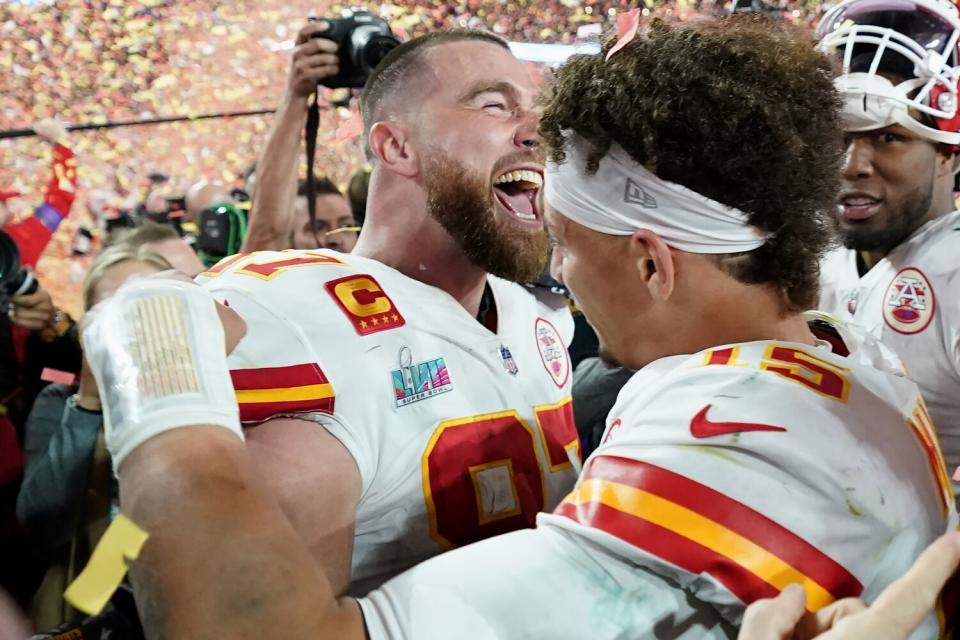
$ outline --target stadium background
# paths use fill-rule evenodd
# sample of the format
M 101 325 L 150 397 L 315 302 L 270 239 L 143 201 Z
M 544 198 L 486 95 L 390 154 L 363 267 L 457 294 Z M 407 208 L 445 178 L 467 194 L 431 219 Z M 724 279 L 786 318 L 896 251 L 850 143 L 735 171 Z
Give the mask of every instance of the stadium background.
M 337 15 L 346 5 L 308 0 L 138 0 L 59 0 L 0 3 L 0 132 L 28 127 L 39 118 L 56 117 L 68 124 L 100 123 L 274 108 L 283 93 L 292 41 L 307 16 Z M 132 126 L 70 133 L 70 144 L 77 156 L 80 188 L 73 212 L 59 230 L 38 267 L 39 277 L 58 305 L 80 316 L 80 284 L 88 258 L 71 257 L 71 245 L 79 226 L 96 231 L 97 196 L 116 184 L 137 194 L 153 171 L 172 177 L 168 189 L 172 193 L 201 178 L 235 184 L 254 161 L 269 129 L 271 116 L 208 119 L 150 126 Z M 638 2 L 595 0 L 459 0 L 400 1 L 360 5 L 389 19 L 394 30 L 404 38 L 449 26 L 487 28 L 514 42 L 571 43 L 582 25 L 599 24 L 605 33 L 614 26 L 617 12 L 638 6 Z M 17 211 L 25 216 L 42 198 L 41 191 L 49 173 L 50 145 L 35 137 L 0 139 L 0 188 L 23 192 Z M 349 110 L 332 108 L 323 111 L 316 167 L 342 186 L 363 161 L 358 141 L 335 142 L 335 131 L 350 115 Z M 730 11 L 730 2 L 678 0 L 665 2 L 639 2 L 645 22 L 656 17 L 680 21 L 698 13 Z M 820 3 L 781 1 L 773 9 L 781 19 L 813 26 L 820 13 Z

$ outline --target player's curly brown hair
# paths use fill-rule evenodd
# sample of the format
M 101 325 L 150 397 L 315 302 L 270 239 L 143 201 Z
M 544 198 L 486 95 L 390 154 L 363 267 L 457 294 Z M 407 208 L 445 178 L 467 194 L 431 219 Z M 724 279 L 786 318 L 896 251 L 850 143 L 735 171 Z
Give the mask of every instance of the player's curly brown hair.
M 830 63 L 801 32 L 754 15 L 735 15 L 674 26 L 658 21 L 607 61 L 603 60 L 614 42 L 608 40 L 601 55 L 573 57 L 559 72 L 545 99 L 545 110 L 540 125 L 550 159 L 565 162 L 564 133 L 571 129 L 594 146 L 586 168 L 592 173 L 613 142 L 619 144 L 633 158 L 660 177 L 747 213 L 751 224 L 773 234 L 766 243 L 752 252 L 717 256 L 717 265 L 742 282 L 771 285 L 783 290 L 785 310 L 794 313 L 817 305 L 819 260 L 830 239 L 828 217 L 838 193 L 843 136 Z

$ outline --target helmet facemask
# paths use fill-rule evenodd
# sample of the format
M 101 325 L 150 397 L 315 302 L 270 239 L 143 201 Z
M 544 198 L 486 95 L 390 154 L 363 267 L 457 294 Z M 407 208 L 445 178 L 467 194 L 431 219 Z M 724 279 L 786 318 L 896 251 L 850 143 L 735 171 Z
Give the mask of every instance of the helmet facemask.
M 960 37 L 960 19 L 954 6 L 938 0 L 849 0 L 827 12 L 818 29 L 819 49 L 836 58 L 841 65 L 840 76 L 834 81 L 844 103 L 845 130 L 853 132 L 873 130 L 897 124 L 934 143 L 960 145 L 960 119 L 957 86 L 960 75 L 958 44 Z

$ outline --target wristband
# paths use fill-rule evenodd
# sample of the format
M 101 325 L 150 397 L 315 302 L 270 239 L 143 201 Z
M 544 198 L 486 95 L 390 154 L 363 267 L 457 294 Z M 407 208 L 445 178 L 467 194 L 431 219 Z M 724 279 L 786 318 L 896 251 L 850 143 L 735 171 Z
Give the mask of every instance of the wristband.
M 98 384 L 105 422 L 106 442 L 116 469 L 130 452 L 145 441 L 163 432 L 181 427 L 202 425 L 225 428 L 242 439 L 237 403 L 226 362 L 224 333 L 212 296 L 196 284 L 161 278 L 139 278 L 126 284 L 113 296 L 95 307 L 83 335 L 85 352 Z

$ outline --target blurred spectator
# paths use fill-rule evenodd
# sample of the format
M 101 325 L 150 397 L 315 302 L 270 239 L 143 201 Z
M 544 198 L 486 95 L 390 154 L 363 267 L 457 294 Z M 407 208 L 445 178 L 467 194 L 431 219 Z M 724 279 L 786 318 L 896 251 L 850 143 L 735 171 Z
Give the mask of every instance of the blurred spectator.
M 348 254 L 356 244 L 358 228 L 353 216 L 350 205 L 333 183 L 327 177 L 320 177 L 315 180 L 316 224 L 311 225 L 307 203 L 306 183 L 302 182 L 298 185 L 291 230 L 288 237 L 271 246 L 251 246 L 249 250 L 276 249 L 304 249 L 327 248 Z
M 136 229 L 120 231 L 110 236 L 104 244 L 104 248 L 122 247 L 131 251 L 143 247 L 163 257 L 175 269 L 193 278 L 205 268 L 187 241 L 180 237 L 176 230 L 171 226 L 148 222 Z M 84 302 L 86 306 L 90 306 L 90 301 L 85 298 Z
M 196 222 L 201 212 L 208 208 L 219 204 L 233 202 L 229 188 L 222 184 L 214 182 L 201 181 L 192 185 L 186 192 L 185 201 L 186 208 L 185 217 L 186 222 Z
M 21 195 L 14 191 L 0 191 L 0 226 L 15 242 L 20 252 L 21 265 L 34 267 L 54 233 L 71 210 L 76 194 L 76 161 L 73 153 L 66 145 L 66 130 L 62 124 L 54 120 L 46 119 L 33 124 L 35 132 L 53 145 L 53 159 L 51 175 L 46 186 L 43 202 L 34 210 L 33 215 L 23 220 L 13 220 L 6 201 Z
M 42 577 L 43 562 L 36 554 L 31 541 L 20 531 L 15 519 L 15 504 L 23 473 L 23 459 L 24 425 L 27 414 L 44 384 L 42 373 L 45 369 L 57 370 L 69 375 L 80 370 L 80 350 L 73 323 L 69 316 L 55 308 L 48 293 L 40 288 L 35 293 L 14 298 L 9 314 L 0 314 L 0 587 L 9 591 L 22 607 L 28 602 Z
M 51 384 L 40 393 L 26 423 L 24 480 L 17 502 L 17 517 L 22 527 L 40 548 L 49 564 L 45 578 L 29 608 L 30 616 L 38 628 L 52 627 L 67 621 L 75 613 L 62 598 L 63 591 L 84 566 L 93 548 L 112 518 L 112 506 L 117 504 L 117 493 L 108 455 L 103 445 L 101 406 L 95 381 L 84 363 L 78 385 Z M 84 284 L 84 303 L 87 310 L 131 277 L 170 269 L 172 264 L 159 254 L 166 248 L 172 258 L 182 258 L 180 245 L 186 246 L 170 227 L 150 226 L 124 233 L 95 258 Z
M 571 393 L 573 399 L 574 417 L 581 443 L 581 455 L 585 460 L 600 443 L 606 428 L 607 417 L 617 398 L 621 389 L 635 372 L 631 370 L 609 364 L 599 357 L 589 357 L 580 362 L 574 371 L 573 383 Z
M 79 348 L 69 316 L 56 309 L 48 292 L 40 288 L 33 292 L 13 297 L 8 313 L 0 314 L 0 586 L 7 589 L 22 606 L 35 590 L 42 573 L 42 566 L 16 525 L 15 504 L 23 469 L 22 447 L 24 422 L 34 399 L 44 384 L 41 378 L 42 369 L 49 368 L 74 373 L 79 372 Z M 76 165 L 72 151 L 64 145 L 67 132 L 57 121 L 47 120 L 34 124 L 35 132 L 54 145 L 52 174 L 46 185 L 43 203 L 24 219 L 15 220 L 4 202 L 19 194 L 7 192 L 0 196 L 0 217 L 3 223 L 2 231 L 12 239 L 20 255 L 20 266 L 33 268 L 55 232 L 70 211 L 76 193 Z
M 348 186 L 347 195 L 353 214 L 354 220 L 358 226 L 362 226 L 365 219 L 366 211 L 367 196 L 371 172 L 370 167 L 366 167 L 352 174 Z

